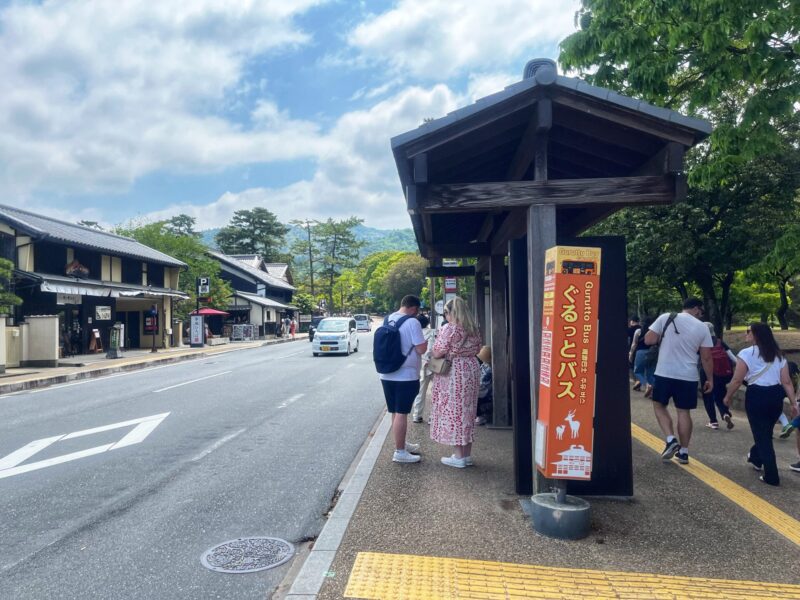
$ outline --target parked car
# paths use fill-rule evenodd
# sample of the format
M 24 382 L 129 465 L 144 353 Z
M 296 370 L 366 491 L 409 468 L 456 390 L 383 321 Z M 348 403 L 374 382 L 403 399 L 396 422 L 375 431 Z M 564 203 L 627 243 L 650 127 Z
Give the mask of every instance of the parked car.
M 357 327 L 358 331 L 371 331 L 371 320 L 368 314 L 355 314 L 353 318 L 356 322 Z
M 358 352 L 359 344 L 356 322 L 353 318 L 341 317 L 328 317 L 321 320 L 318 325 L 312 343 L 313 356 L 329 353 L 339 353 L 348 355 L 352 352 Z
M 309 342 L 312 342 L 314 337 L 317 326 L 324 317 L 320 316 L 314 316 L 311 320 L 308 331 Z

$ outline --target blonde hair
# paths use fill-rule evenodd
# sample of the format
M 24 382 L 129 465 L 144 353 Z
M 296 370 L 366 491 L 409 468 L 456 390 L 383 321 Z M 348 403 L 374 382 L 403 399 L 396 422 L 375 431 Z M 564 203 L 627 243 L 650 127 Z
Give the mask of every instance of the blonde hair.
M 467 334 L 474 335 L 479 335 L 478 327 L 466 302 L 461 298 L 457 296 L 446 303 L 445 308 L 448 314 L 448 322 L 452 322 L 461 326 Z

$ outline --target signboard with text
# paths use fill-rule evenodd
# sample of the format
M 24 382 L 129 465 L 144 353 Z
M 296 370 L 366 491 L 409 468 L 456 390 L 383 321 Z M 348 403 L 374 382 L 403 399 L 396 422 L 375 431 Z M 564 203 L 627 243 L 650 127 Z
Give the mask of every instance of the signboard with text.
M 556 246 L 546 252 L 539 391 L 538 417 L 535 426 L 536 433 L 534 455 L 537 468 L 547 478 L 587 480 L 591 478 L 592 464 L 599 292 L 601 253 L 599 248 Z
M 193 347 L 204 346 L 204 318 L 200 315 L 192 315 L 190 318 L 190 345 Z

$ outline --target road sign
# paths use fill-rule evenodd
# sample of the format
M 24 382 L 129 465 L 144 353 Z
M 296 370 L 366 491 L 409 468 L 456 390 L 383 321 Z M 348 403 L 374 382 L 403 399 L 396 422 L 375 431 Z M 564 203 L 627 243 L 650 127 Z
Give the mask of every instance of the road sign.
M 93 428 L 76 432 L 34 440 L 25 446 L 0 459 L 0 479 L 9 477 L 113 450 L 140 443 L 171 413 L 167 412 L 146 417 Z M 84 450 L 70 453 L 31 463 L 21 464 L 38 453 L 59 441 L 65 441 L 77 438 L 132 426 L 136 426 L 117 442 L 109 443 Z
M 210 278 L 205 276 L 201 277 L 197 277 L 196 282 L 197 296 L 208 296 L 210 293 Z
M 539 388 L 539 412 L 535 427 L 536 435 L 535 460 L 538 470 L 547 478 L 587 480 L 591 479 L 593 454 L 596 361 L 601 250 L 597 248 L 557 246 L 546 251 Z

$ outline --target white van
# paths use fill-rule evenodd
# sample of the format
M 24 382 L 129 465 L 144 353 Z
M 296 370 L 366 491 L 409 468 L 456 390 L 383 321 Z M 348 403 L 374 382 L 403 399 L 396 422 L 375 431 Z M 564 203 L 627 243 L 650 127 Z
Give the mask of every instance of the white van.
M 318 325 L 312 343 L 312 351 L 314 356 L 330 353 L 339 353 L 348 355 L 352 352 L 357 352 L 359 347 L 356 322 L 353 318 L 339 317 L 328 317 L 321 320 Z
M 353 318 L 355 319 L 357 326 L 358 331 L 371 331 L 371 320 L 368 314 L 355 314 Z

